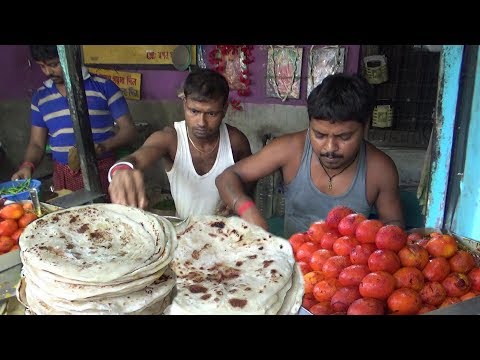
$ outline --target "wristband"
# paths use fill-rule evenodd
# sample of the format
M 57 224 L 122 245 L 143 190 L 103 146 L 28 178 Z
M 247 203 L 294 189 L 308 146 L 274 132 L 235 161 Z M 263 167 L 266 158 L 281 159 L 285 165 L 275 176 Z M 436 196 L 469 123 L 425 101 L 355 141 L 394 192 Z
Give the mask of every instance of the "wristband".
M 108 179 L 109 183 L 112 181 L 112 177 L 115 172 L 116 171 L 122 169 L 129 169 L 134 170 L 134 165 L 129 162 L 119 162 L 115 164 L 109 169 L 108 175 Z
M 253 206 L 255 206 L 255 204 L 253 201 L 249 200 L 241 204 L 238 209 L 237 214 L 241 217 L 243 214 L 245 212 L 250 208 Z
M 32 172 L 35 170 L 35 166 L 32 162 L 28 161 L 24 161 L 19 167 L 19 168 L 26 167 L 30 167 Z

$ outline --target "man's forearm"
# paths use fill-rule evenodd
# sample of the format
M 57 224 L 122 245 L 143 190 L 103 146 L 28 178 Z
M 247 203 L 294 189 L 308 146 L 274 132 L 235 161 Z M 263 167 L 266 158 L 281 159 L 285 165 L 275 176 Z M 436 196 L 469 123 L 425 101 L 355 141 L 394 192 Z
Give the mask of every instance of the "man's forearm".
M 131 144 L 135 138 L 137 133 L 134 126 L 131 128 L 125 129 L 121 129 L 116 135 L 102 142 L 101 144 L 104 148 L 105 152 L 113 151 L 121 147 Z
M 44 155 L 45 151 L 45 149 L 35 144 L 29 144 L 26 151 L 23 162 L 29 162 L 33 163 L 36 168 L 41 161 Z
M 228 206 L 235 212 L 238 204 L 245 199 L 249 198 L 244 188 L 244 186 L 239 176 L 233 171 L 227 169 L 220 175 L 216 179 L 216 185 L 223 202 Z

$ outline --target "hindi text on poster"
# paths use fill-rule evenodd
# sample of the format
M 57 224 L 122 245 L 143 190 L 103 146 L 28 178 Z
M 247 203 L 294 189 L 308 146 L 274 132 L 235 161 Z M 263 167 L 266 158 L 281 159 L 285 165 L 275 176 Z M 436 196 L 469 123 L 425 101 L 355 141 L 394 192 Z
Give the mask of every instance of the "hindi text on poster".
M 152 65 L 172 65 L 172 56 L 174 49 L 179 45 L 82 45 L 83 55 L 83 60 L 86 65 L 99 64 L 117 64 Z M 196 64 L 196 45 L 190 45 L 191 60 L 191 64 Z
M 93 74 L 96 74 L 109 79 L 116 83 L 116 84 L 122 91 L 126 99 L 136 100 L 140 100 L 140 96 L 141 74 L 137 73 L 121 71 L 112 70 L 95 68 L 88 68 L 89 72 Z

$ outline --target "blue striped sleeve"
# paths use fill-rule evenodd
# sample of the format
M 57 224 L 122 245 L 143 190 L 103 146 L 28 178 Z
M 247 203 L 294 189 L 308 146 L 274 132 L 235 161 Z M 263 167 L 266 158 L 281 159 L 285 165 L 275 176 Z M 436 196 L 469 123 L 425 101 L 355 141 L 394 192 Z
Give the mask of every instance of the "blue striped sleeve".
M 48 128 L 43 118 L 43 116 L 39 109 L 38 103 L 39 101 L 39 95 L 37 91 L 32 98 L 31 107 L 31 119 L 32 125 L 44 128 Z
M 120 88 L 111 80 L 107 79 L 105 83 L 107 102 L 113 118 L 116 119 L 130 112 L 129 111 L 128 105 L 126 101 Z

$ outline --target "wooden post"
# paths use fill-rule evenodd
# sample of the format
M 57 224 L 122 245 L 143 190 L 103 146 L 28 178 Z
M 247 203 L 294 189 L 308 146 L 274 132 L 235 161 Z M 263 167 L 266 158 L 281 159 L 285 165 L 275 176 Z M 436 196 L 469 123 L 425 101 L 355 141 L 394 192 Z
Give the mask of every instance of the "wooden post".
M 57 45 L 59 57 L 63 71 L 65 84 L 70 112 L 72 120 L 83 179 L 85 189 L 93 192 L 102 193 L 101 185 L 96 164 L 96 158 L 85 92 L 82 73 L 82 66 L 80 45 Z

